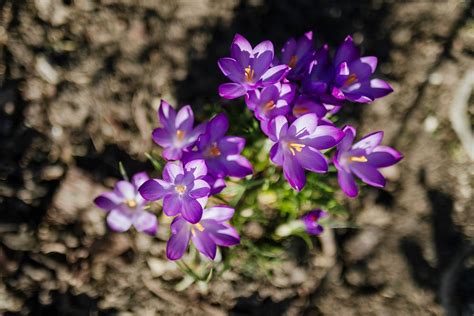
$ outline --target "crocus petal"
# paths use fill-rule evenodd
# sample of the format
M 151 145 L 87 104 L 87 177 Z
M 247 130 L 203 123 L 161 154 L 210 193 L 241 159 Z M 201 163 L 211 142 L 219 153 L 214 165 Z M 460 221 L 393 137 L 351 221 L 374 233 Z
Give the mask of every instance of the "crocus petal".
M 218 91 L 220 96 L 226 99 L 233 99 L 238 98 L 245 95 L 247 90 L 246 91 L 245 87 L 240 84 L 236 83 L 225 83 L 220 85 L 219 86 Z
M 117 182 L 115 186 L 114 191 L 117 195 L 122 196 L 126 199 L 134 199 L 136 193 L 136 189 L 135 188 L 130 182 L 122 180 L 122 181 Z
M 299 191 L 303 188 L 306 182 L 306 179 L 305 175 L 304 170 L 300 165 L 295 157 L 294 157 L 289 153 L 285 153 L 284 158 L 283 167 L 284 175 L 287 180 L 291 186 L 295 189 Z
M 208 208 L 205 209 L 203 213 L 202 220 L 203 221 L 208 220 L 212 220 L 210 219 L 220 222 L 222 222 L 230 220 L 234 214 L 235 210 L 232 207 L 224 205 L 218 205 L 220 206 L 215 206 Z
M 163 209 L 164 213 L 168 216 L 174 216 L 181 212 L 183 208 L 183 202 L 181 198 L 175 194 L 169 194 L 164 197 L 163 202 Z
M 300 152 L 296 152 L 295 156 L 297 160 L 301 167 L 307 170 L 318 173 L 324 173 L 328 171 L 328 164 L 326 158 L 318 151 L 309 146 L 305 146 Z
M 227 58 L 222 58 L 218 60 L 218 65 L 223 74 L 232 81 L 237 83 L 241 83 L 245 81 L 245 72 L 243 68 L 235 59 L 225 57 Z
M 182 149 L 180 148 L 173 147 L 169 147 L 165 149 L 164 149 L 162 154 L 165 159 L 169 161 L 172 161 L 181 159 L 182 155 Z
M 187 172 L 191 172 L 193 175 L 195 179 L 199 178 L 207 174 L 207 167 L 205 161 L 201 159 L 196 159 L 198 160 L 189 161 L 184 167 Z
M 107 217 L 107 223 L 109 227 L 113 230 L 117 232 L 122 232 L 126 231 L 131 227 L 132 223 L 132 218 L 131 214 L 128 214 L 118 209 L 111 210 Z
M 181 217 L 176 217 L 171 225 L 172 234 L 170 238 L 167 243 L 167 247 L 166 252 L 167 258 L 171 260 L 177 260 L 181 258 L 186 250 L 190 240 L 191 236 L 191 229 L 190 225 L 185 222 Z
M 215 141 L 223 137 L 226 133 L 229 127 L 229 122 L 225 114 L 221 113 L 220 113 L 210 120 L 208 124 L 207 130 L 210 134 L 211 136 L 210 138 L 211 142 Z
M 238 233 L 234 228 L 227 224 L 223 223 L 219 223 L 215 221 L 210 220 L 202 224 L 205 228 L 205 232 L 207 232 L 211 238 L 217 245 L 221 246 L 228 247 L 236 245 L 240 243 L 240 237 Z
M 280 145 L 279 143 L 275 143 L 270 150 L 270 158 L 273 163 L 279 166 L 283 165 L 283 158 L 284 158 L 283 154 L 283 150 L 280 149 Z
M 175 162 L 168 162 L 165 166 L 163 170 L 162 176 L 164 180 L 168 182 L 173 183 L 176 177 L 176 176 L 184 174 L 183 164 L 179 161 Z
M 159 200 L 169 193 L 171 189 L 171 185 L 167 182 L 163 180 L 159 179 L 150 179 L 140 186 L 139 191 L 140 195 L 146 200 L 151 201 Z
M 144 232 L 152 236 L 156 235 L 157 229 L 157 220 L 156 216 L 150 213 L 145 211 L 142 211 L 137 214 L 133 221 L 133 224 L 137 231 Z
M 176 112 L 172 106 L 167 102 L 165 100 L 161 100 L 160 106 L 158 112 L 158 116 L 160 123 L 168 130 L 172 130 L 173 132 L 175 127 L 174 125 L 176 116 Z
M 308 145 L 316 149 L 321 150 L 330 148 L 336 146 L 343 138 L 345 134 L 340 129 L 333 126 L 327 125 L 318 126 L 314 132 L 310 135 L 302 139 L 303 143 Z
M 372 152 L 371 154 L 367 156 L 368 162 L 371 165 L 377 168 L 381 168 L 390 166 L 395 164 L 403 158 L 403 155 L 399 152 L 392 148 L 387 146 L 377 146 Z
M 354 73 L 359 81 L 364 81 L 370 77 L 375 71 L 377 66 L 377 61 L 378 63 L 377 57 L 373 56 L 366 56 L 359 59 L 355 60 L 349 64 L 350 72 L 350 73 Z
M 136 173 L 132 178 L 132 183 L 135 187 L 137 189 L 144 183 L 148 180 L 149 180 L 149 177 L 146 172 L 139 172 L 141 173 Z
M 282 79 L 286 74 L 289 70 L 289 67 L 286 65 L 278 65 L 280 66 L 276 66 L 269 69 L 262 75 L 261 80 L 262 84 L 265 86 L 270 85 L 282 80 Z
M 118 196 L 116 193 L 112 192 L 105 192 L 95 198 L 94 202 L 98 207 L 108 211 L 115 208 L 116 207 L 123 202 L 123 197 Z
M 262 51 L 257 55 L 255 57 L 252 63 L 253 68 L 254 72 L 253 77 L 258 80 L 266 71 L 270 66 L 272 62 L 273 58 L 273 46 L 270 42 L 270 44 L 272 47 L 272 51 L 266 50 L 268 51 Z M 257 45 L 256 50 L 258 47 Z M 259 44 L 260 45 L 263 43 Z
M 177 114 L 176 117 L 175 125 L 177 130 L 188 131 L 192 129 L 194 122 L 194 115 L 192 110 L 190 106 L 186 105 L 187 106 L 182 107 Z
M 353 126 L 349 125 L 347 125 L 341 130 L 345 133 L 344 137 L 338 145 L 338 149 L 341 153 L 344 152 L 349 151 L 352 146 L 352 144 L 356 135 L 356 130 Z
M 294 55 L 296 47 L 296 41 L 294 38 L 290 38 L 284 45 L 281 51 L 281 62 L 288 64 L 290 61 L 292 56 Z
M 352 198 L 357 196 L 358 194 L 358 190 L 356 182 L 352 174 L 348 172 L 341 168 L 339 169 L 338 170 L 338 181 L 341 188 L 346 195 Z
M 351 36 L 347 36 L 343 43 L 340 45 L 335 54 L 334 59 L 334 65 L 338 65 L 343 62 L 350 62 L 360 57 L 359 52 L 359 50 L 354 44 Z
M 250 58 L 253 54 L 253 52 L 251 44 L 241 35 L 240 34 L 236 34 L 233 40 L 233 42 L 231 46 L 231 57 L 238 61 L 244 69 L 249 63 Z
M 203 209 L 200 203 L 195 200 L 196 199 L 189 198 L 185 198 L 182 203 L 182 208 L 181 213 L 183 218 L 187 221 L 193 224 L 194 224 L 200 221 L 202 216 Z
M 194 183 L 192 190 L 189 193 L 190 197 L 194 198 L 195 199 L 210 195 L 210 186 L 206 181 L 202 180 L 195 180 Z
M 374 148 L 380 144 L 382 140 L 384 135 L 383 131 L 379 131 L 367 135 L 362 138 L 352 146 L 352 149 L 362 149 L 366 150 L 367 154 L 370 154 Z
M 310 135 L 314 133 L 317 127 L 318 122 L 318 118 L 316 114 L 310 113 L 302 116 L 296 119 L 290 126 L 288 130 L 288 134 L 297 138 L 301 138 Z
M 372 100 L 383 97 L 387 95 L 392 92 L 393 92 L 393 88 L 386 82 L 384 80 L 378 79 L 371 79 L 370 81 L 366 81 L 361 83 L 359 87 L 355 92 L 367 96 Z
M 355 163 L 351 163 L 350 166 L 351 171 L 356 175 L 364 182 L 372 186 L 379 187 L 385 187 L 385 179 L 381 173 L 374 167 L 367 163 L 361 163 L 357 162 Z
M 240 154 L 244 148 L 245 144 L 245 139 L 241 137 L 231 136 L 224 136 L 218 143 L 218 148 L 220 149 L 221 153 L 222 154 L 227 155 L 231 155 Z
M 270 121 L 267 131 L 267 135 L 272 141 L 276 142 L 282 137 L 287 134 L 288 128 L 288 122 L 286 117 L 284 116 L 278 116 L 276 117 Z
M 152 134 L 152 138 L 155 143 L 162 147 L 168 147 L 172 145 L 173 143 L 172 137 L 166 129 L 162 128 L 157 128 L 153 130 Z
M 192 240 L 197 249 L 204 255 L 209 258 L 213 260 L 215 258 L 216 254 L 217 247 L 216 244 L 212 239 L 206 231 L 202 232 L 197 229 L 195 229 L 192 238 Z
M 232 155 L 227 157 L 227 159 L 223 162 L 227 171 L 229 176 L 233 177 L 242 178 L 253 173 L 253 169 L 251 164 L 244 156 L 238 155 Z

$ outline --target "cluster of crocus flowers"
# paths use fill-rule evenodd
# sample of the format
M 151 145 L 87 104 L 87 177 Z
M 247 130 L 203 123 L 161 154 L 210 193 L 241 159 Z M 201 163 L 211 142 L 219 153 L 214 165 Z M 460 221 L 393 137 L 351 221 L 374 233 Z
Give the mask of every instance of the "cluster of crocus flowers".
M 343 129 L 336 127 L 329 118 L 347 102 L 369 103 L 392 92 L 392 88 L 387 82 L 373 77 L 377 64 L 377 58 L 373 56 L 361 56 L 351 37 L 347 37 L 331 57 L 328 44 L 317 49 L 313 46 L 313 32 L 308 32 L 297 40 L 291 38 L 284 44 L 279 57 L 274 55 L 274 47 L 271 42 L 265 41 L 252 48 L 251 44 L 241 35 L 236 35 L 231 46 L 231 56 L 219 59 L 218 64 L 222 72 L 233 83 L 224 83 L 219 88 L 219 93 L 223 98 L 232 99 L 244 96 L 247 106 L 259 121 L 262 130 L 274 144 L 270 151 L 270 158 L 273 163 L 282 167 L 285 178 L 292 187 L 299 191 L 305 186 L 306 178 L 305 171 L 324 173 L 328 171 L 328 158 L 323 154 L 337 146 L 338 149 L 333 161 L 339 173 L 339 182 L 344 192 L 351 197 L 355 197 L 358 192 L 353 173 L 367 184 L 378 187 L 384 186 L 385 180 L 377 169 L 389 166 L 399 161 L 403 156 L 390 147 L 379 146 L 381 138 L 372 135 L 383 135 L 380 131 L 366 137 L 378 139 L 374 146 L 365 148 L 365 152 L 360 152 L 359 142 L 351 149 L 346 144 L 353 139 L 348 133 L 349 126 Z
M 234 209 L 224 205 L 205 208 L 209 197 L 221 191 L 225 186 L 225 177 L 229 176 L 238 178 L 242 178 L 253 173 L 252 165 L 241 153 L 245 145 L 245 140 L 240 137 L 226 135 L 229 125 L 227 117 L 221 113 L 207 122 L 194 126 L 194 115 L 190 106 L 184 106 L 177 112 L 168 102 L 162 100 L 158 113 L 158 118 L 162 127 L 155 129 L 152 134 L 153 141 L 163 148 L 162 157 L 168 161 L 163 169 L 162 178 L 149 179 L 145 173 L 139 173 L 132 178 L 132 182 L 119 181 L 114 191 L 101 194 L 95 201 L 96 205 L 109 212 L 107 223 L 112 230 L 120 232 L 128 230 L 132 225 L 139 231 L 155 235 L 157 228 L 157 217 L 145 210 L 147 203 L 162 200 L 163 214 L 174 218 L 170 227 L 171 235 L 167 245 L 167 257 L 171 260 L 181 259 L 191 240 L 197 250 L 210 259 L 215 259 L 217 246 L 229 247 L 241 242 L 238 233 L 228 222 L 234 214 Z

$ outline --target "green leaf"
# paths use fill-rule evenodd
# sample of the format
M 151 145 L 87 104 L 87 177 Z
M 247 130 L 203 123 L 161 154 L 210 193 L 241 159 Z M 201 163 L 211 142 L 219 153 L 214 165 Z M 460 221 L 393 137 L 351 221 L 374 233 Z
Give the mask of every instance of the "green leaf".
M 119 170 L 121 174 L 121 175 L 124 180 L 129 182 L 130 181 L 123 164 L 120 160 L 119 165 Z
M 150 153 L 145 153 L 145 155 L 150 161 L 155 169 L 156 170 L 159 172 L 162 172 L 163 168 L 162 164 L 156 159 L 149 154 Z

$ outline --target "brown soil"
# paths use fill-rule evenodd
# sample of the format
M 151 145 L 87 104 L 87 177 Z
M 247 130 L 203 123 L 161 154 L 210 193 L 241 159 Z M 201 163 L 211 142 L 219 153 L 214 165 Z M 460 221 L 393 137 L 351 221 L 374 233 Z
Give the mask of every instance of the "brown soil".
M 453 126 L 452 109 L 474 69 L 474 26 L 470 1 L 357 1 L 352 4 L 343 0 L 295 1 L 236 0 L 174 1 L 130 0 L 0 0 L 0 276 L 0 313 L 44 315 L 134 314 L 151 315 L 440 315 L 474 315 L 474 165 Z M 363 197 L 347 204 L 359 229 L 338 229 L 322 235 L 322 248 L 306 254 L 304 260 L 293 260 L 303 246 L 297 240 L 285 245 L 284 263 L 274 266 L 272 277 L 247 274 L 237 266 L 211 282 L 207 292 L 194 285 L 180 293 L 173 290 L 183 274 L 164 258 L 164 235 L 155 239 L 140 235 L 109 233 L 104 225 L 104 214 L 92 205 L 92 198 L 120 177 L 116 166 L 121 160 L 131 172 L 152 169 L 142 153 L 154 149 L 149 134 L 156 122 L 155 111 L 161 97 L 175 104 L 192 103 L 202 121 L 208 113 L 199 110 L 200 105 L 217 103 L 217 85 L 223 80 L 216 65 L 217 58 L 226 55 L 234 32 L 246 35 L 252 42 L 270 38 L 279 47 L 288 37 L 315 30 L 318 43 L 336 44 L 351 33 L 367 54 L 379 56 L 380 74 L 393 84 L 396 93 L 371 105 L 360 105 L 344 111 L 346 120 L 358 125 L 360 133 L 384 129 L 386 142 L 403 152 L 406 158 L 396 167 L 385 171 L 391 182 L 385 191 L 366 189 Z M 466 112 L 472 130 L 474 110 L 472 88 Z M 239 115 L 239 105 L 226 109 L 232 115 Z M 469 128 L 460 134 L 473 133 Z

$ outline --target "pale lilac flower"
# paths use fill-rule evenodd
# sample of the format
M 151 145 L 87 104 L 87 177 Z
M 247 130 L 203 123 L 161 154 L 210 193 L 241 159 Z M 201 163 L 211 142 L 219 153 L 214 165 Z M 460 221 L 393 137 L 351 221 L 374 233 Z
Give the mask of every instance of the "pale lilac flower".
M 143 232 L 151 235 L 155 235 L 157 230 L 157 221 L 156 216 L 144 210 L 146 202 L 138 192 L 138 188 L 149 179 L 145 171 L 134 175 L 131 182 L 125 181 L 121 181 L 117 182 L 113 191 L 103 193 L 94 200 L 95 204 L 108 212 L 107 221 L 108 226 L 113 230 L 119 232 L 127 231 L 133 225 L 138 231 Z

